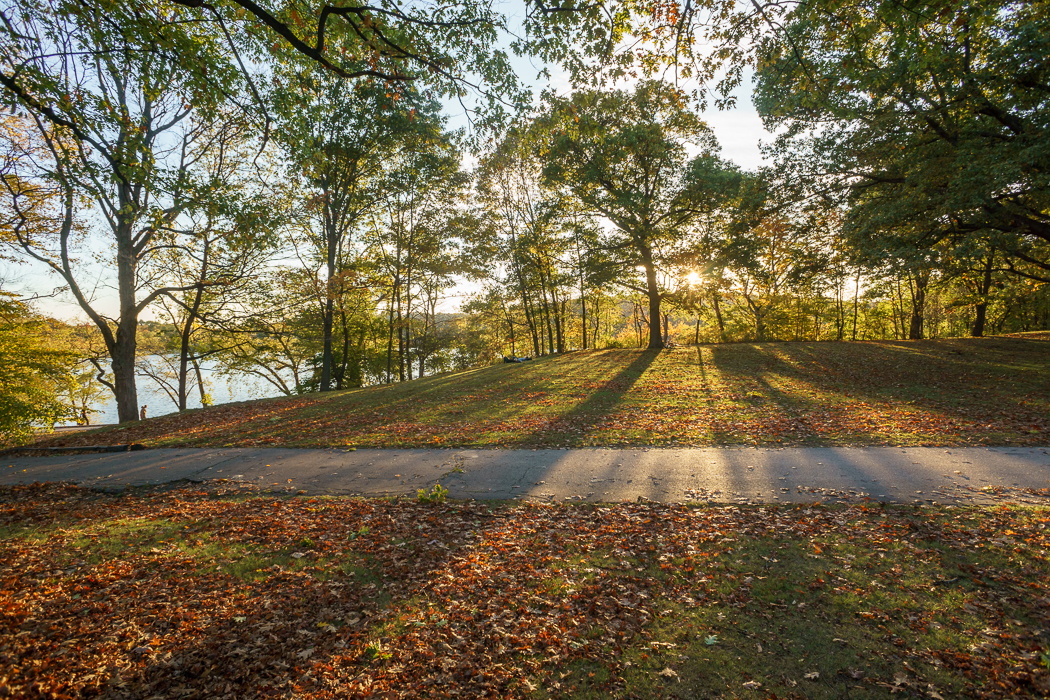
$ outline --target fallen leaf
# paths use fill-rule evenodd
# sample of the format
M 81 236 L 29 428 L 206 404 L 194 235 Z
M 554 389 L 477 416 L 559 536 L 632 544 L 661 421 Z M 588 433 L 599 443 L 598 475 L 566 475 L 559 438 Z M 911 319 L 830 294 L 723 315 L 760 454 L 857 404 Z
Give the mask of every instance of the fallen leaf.
M 680 682 L 680 678 L 676 671 L 668 667 L 660 671 L 658 675 L 665 678 L 674 680 Z

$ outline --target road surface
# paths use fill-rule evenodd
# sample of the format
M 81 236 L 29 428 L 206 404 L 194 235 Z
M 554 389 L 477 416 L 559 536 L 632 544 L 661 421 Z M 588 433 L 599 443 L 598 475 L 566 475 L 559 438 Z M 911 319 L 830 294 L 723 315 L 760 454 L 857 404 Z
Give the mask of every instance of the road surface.
M 307 450 L 270 448 L 184 449 L 153 449 L 127 453 L 7 457 L 0 464 L 0 485 L 44 481 L 73 481 L 89 487 L 108 489 L 187 481 L 226 480 L 230 488 L 320 495 L 411 496 L 440 482 L 457 499 L 526 499 L 545 502 L 649 500 L 666 502 L 779 503 L 852 501 L 869 498 L 880 502 L 990 503 L 1009 502 L 1050 504 L 1050 448 L 911 448 L 867 447 L 859 448 L 742 448 L 502 450 L 436 449 L 337 449 Z

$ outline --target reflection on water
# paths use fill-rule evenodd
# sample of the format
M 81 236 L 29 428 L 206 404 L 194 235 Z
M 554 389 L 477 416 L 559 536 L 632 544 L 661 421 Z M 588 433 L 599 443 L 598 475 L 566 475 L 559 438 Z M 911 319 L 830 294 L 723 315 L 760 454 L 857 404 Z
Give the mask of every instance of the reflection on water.
M 281 395 L 274 386 L 264 380 L 250 375 L 238 374 L 231 378 L 217 374 L 215 363 L 203 362 L 202 373 L 208 393 L 210 393 L 213 405 L 224 403 L 277 396 Z M 177 412 L 178 406 L 159 385 L 155 380 L 139 374 L 136 382 L 139 407 L 146 405 L 147 418 L 159 416 Z M 118 422 L 116 400 L 108 390 L 104 401 L 94 406 L 97 412 L 91 415 L 91 424 L 114 424 Z M 191 371 L 191 390 L 187 395 L 187 408 L 201 408 L 200 395 Z M 59 425 L 74 425 L 73 421 Z

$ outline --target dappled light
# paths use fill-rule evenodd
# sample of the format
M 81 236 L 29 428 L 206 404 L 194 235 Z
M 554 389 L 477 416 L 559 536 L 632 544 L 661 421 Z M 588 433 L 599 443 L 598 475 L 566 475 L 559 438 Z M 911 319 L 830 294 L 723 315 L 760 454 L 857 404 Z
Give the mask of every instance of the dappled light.
M 52 437 L 47 444 L 76 445 L 140 442 L 154 446 L 443 447 L 562 447 L 651 445 L 920 445 L 1045 444 L 1050 436 L 1050 402 L 1044 388 L 1050 384 L 1050 358 L 1040 340 L 987 339 L 843 344 L 827 343 L 785 343 L 710 345 L 666 351 L 612 350 L 580 352 L 392 385 L 338 393 L 251 402 L 158 418 L 133 427 Z
M 1050 698 L 1050 3 L 1021 0 L 622 1 L 384 0 L 380 3 L 267 0 L 4 0 L 0 10 L 0 454 L 0 669 L 0 698 L 105 700 L 411 698 L 822 700 Z
M 1050 673 L 1040 667 L 1040 628 L 1050 623 L 1043 599 L 1050 579 L 1046 514 L 1019 508 L 953 510 L 880 505 L 693 508 L 679 505 L 627 504 L 582 507 L 230 495 L 220 481 L 197 486 L 106 495 L 65 485 L 0 488 L 0 570 L 6 583 L 0 594 L 0 633 L 6 662 L 0 688 L 15 696 L 126 694 L 137 697 L 199 696 L 418 697 L 422 691 L 477 697 L 593 696 L 622 697 L 738 692 L 726 676 L 782 694 L 803 690 L 812 698 L 883 697 L 889 689 L 950 697 L 1040 696 L 1050 692 Z

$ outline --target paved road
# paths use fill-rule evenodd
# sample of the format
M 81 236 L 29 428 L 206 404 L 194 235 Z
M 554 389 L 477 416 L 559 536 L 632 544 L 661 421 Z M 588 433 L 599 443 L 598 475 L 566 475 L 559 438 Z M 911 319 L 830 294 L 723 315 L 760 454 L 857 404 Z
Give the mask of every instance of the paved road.
M 407 494 L 441 483 L 453 498 L 609 501 L 626 500 L 740 502 L 802 502 L 871 499 L 888 502 L 988 503 L 993 502 L 1050 503 L 1050 448 L 777 448 L 595 449 L 560 450 L 434 450 L 158 449 L 127 453 L 8 458 L 0 464 L 0 484 L 69 480 L 99 488 L 227 478 L 238 489 L 300 493 L 375 496 Z

